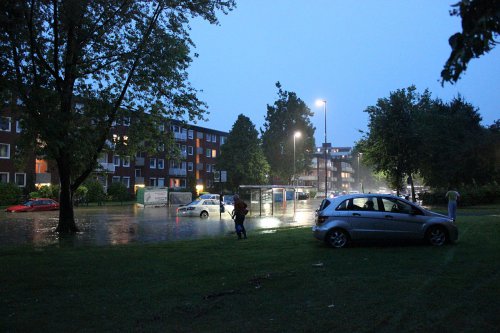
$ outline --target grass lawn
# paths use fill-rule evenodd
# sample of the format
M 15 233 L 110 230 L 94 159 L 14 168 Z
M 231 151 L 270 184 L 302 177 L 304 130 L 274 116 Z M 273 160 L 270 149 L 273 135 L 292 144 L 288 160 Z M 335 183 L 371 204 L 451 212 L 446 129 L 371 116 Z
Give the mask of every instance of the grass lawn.
M 420 244 L 356 244 L 347 249 L 333 250 L 313 238 L 310 228 L 283 229 L 267 233 L 250 232 L 248 240 L 237 241 L 234 236 L 151 245 L 135 245 L 100 247 L 0 247 L 0 332 L 87 332 L 104 331 L 157 332 L 436 332 L 500 332 L 500 205 L 483 207 L 459 210 L 459 243 L 436 248 Z

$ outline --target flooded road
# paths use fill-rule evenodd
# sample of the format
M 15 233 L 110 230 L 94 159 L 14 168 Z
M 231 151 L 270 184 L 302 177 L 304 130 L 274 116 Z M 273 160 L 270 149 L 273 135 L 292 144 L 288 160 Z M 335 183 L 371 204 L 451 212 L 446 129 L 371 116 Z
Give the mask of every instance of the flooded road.
M 59 212 L 13 213 L 0 212 L 0 245 L 15 245 L 28 244 L 38 246 L 56 245 L 63 243 L 70 246 L 93 245 L 101 246 L 106 245 L 134 243 L 155 243 L 227 235 L 234 234 L 234 223 L 228 213 L 223 213 L 221 218 L 217 215 L 204 219 L 197 217 L 176 217 L 176 207 L 141 208 L 134 205 L 121 206 L 75 207 L 75 219 L 80 232 L 74 236 L 63 239 L 55 232 L 57 225 Z M 312 226 L 314 222 L 314 211 L 319 205 L 319 200 L 298 201 L 296 206 L 289 202 L 288 207 L 275 206 L 272 212 L 254 208 L 246 219 L 245 226 L 250 237 L 253 232 L 269 232 L 276 228 L 302 226 Z

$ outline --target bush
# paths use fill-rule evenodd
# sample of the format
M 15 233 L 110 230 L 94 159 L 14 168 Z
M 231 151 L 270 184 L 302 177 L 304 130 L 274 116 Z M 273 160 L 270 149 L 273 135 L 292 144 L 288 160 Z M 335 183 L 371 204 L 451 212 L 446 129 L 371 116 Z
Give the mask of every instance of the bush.
M 99 181 L 95 180 L 91 180 L 85 183 L 85 185 L 88 191 L 87 190 L 86 201 L 89 202 L 95 202 L 99 204 L 97 205 L 100 205 L 105 201 L 106 197 L 103 186 L 102 185 Z
M 110 185 L 107 192 L 109 197 L 111 201 L 117 201 L 121 202 L 129 200 L 130 197 L 126 185 L 120 182 L 115 182 Z
M 11 205 L 19 203 L 22 199 L 22 190 L 20 187 L 13 183 L 0 183 L 0 205 L 4 206 Z
M 88 202 L 87 199 L 88 188 L 85 186 L 84 185 L 80 185 L 74 193 L 73 196 L 73 201 L 75 205 L 76 206 L 77 206 L 82 203 L 86 203 Z
M 500 198 L 500 189 L 497 183 L 495 182 L 490 184 L 479 186 L 472 185 L 459 188 L 458 191 L 460 193 L 459 206 L 467 206 L 483 204 L 489 204 L 497 202 Z M 431 192 L 426 192 L 419 195 L 422 200 L 424 205 L 446 205 L 447 201 L 445 196 L 447 191 L 442 189 Z
M 59 200 L 59 196 L 60 186 L 58 185 L 44 185 L 39 188 L 36 192 L 30 192 L 29 195 L 30 198 L 50 198 L 55 200 Z

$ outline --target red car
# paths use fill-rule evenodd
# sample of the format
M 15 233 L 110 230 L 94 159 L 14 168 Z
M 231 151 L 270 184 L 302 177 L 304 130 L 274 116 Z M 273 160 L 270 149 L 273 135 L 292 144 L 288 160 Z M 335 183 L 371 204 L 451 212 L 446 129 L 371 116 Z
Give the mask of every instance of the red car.
M 32 199 L 21 205 L 16 205 L 8 207 L 4 210 L 7 212 L 23 212 L 42 211 L 59 210 L 59 203 L 54 200 L 46 198 L 36 198 Z

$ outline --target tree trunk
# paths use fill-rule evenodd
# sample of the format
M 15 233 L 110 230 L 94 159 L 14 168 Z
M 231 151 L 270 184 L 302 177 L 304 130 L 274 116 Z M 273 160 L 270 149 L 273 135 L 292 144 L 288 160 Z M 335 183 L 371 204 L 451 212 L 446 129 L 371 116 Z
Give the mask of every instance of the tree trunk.
M 74 212 L 73 208 L 71 186 L 71 176 L 70 171 L 69 164 L 65 162 L 66 158 L 63 157 L 57 160 L 59 176 L 60 178 L 60 197 L 59 202 L 60 204 L 59 221 L 56 231 L 60 233 L 74 233 L 79 231 L 75 223 L 74 216 Z

